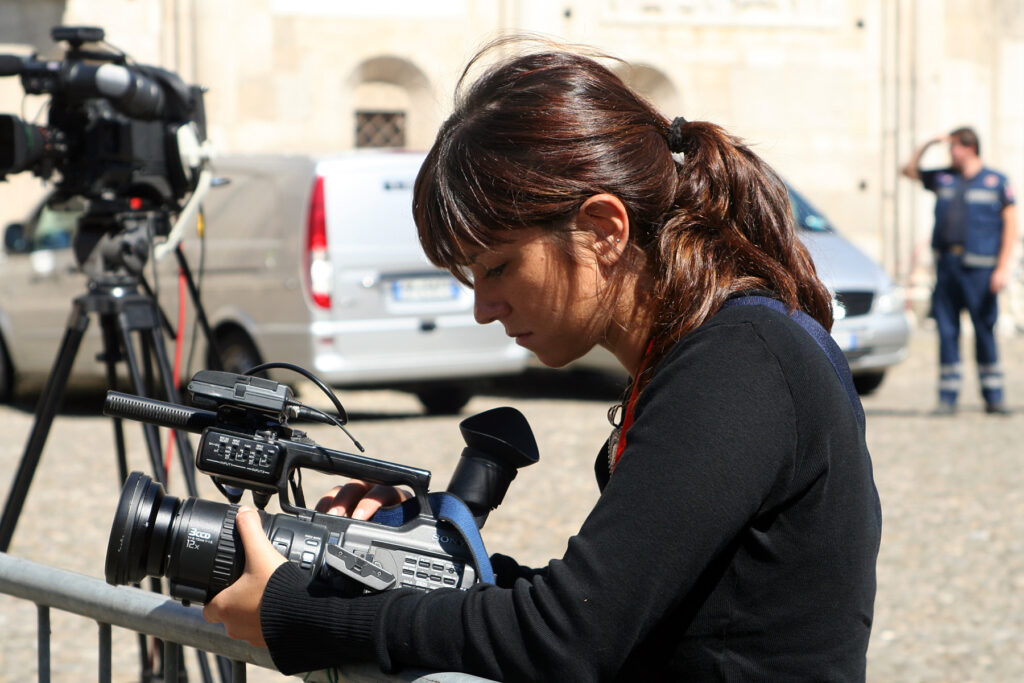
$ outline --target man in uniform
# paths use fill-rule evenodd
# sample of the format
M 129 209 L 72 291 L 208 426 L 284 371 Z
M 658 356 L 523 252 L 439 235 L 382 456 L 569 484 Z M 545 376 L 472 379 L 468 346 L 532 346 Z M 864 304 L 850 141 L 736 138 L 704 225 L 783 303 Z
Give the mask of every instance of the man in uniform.
M 932 244 L 936 257 L 936 279 L 931 308 L 939 331 L 940 373 L 938 415 L 955 415 L 962 374 L 959 348 L 960 316 L 962 309 L 968 310 L 975 332 L 977 365 L 982 394 L 988 414 L 1008 414 L 1003 391 L 1003 375 L 999 363 L 994 329 L 997 317 L 997 293 L 1007 285 L 1011 276 L 1016 236 L 1015 199 L 1006 176 L 982 165 L 978 135 L 970 128 L 960 128 L 947 135 L 931 139 L 918 148 L 902 171 L 905 176 L 922 182 L 923 186 L 936 194 L 935 219 Z M 918 167 L 925 150 L 936 143 L 949 143 L 951 167 L 925 171 Z

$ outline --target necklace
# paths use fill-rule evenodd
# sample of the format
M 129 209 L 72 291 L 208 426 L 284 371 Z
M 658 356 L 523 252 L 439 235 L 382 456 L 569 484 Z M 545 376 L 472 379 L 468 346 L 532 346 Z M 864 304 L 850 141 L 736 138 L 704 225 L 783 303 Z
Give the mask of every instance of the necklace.
M 607 414 L 609 421 L 613 428 L 608 440 L 608 459 L 609 475 L 613 474 L 616 467 L 626 447 L 626 433 L 632 424 L 634 415 L 634 411 L 639 392 L 639 380 L 645 371 L 655 344 L 655 338 L 652 338 L 648 344 L 636 376 L 628 387 L 625 400 L 610 407 Z

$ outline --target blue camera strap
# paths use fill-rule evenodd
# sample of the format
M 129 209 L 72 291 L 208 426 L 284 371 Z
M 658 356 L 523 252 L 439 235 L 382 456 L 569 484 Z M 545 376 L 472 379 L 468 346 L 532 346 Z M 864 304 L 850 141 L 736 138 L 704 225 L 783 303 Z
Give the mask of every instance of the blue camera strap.
M 470 551 L 479 581 L 488 584 L 494 584 L 494 576 L 491 564 L 474 517 L 463 501 L 454 495 L 446 492 L 429 493 L 429 500 L 434 516 L 438 521 L 455 530 Z M 419 507 L 415 499 L 410 499 L 398 506 L 380 510 L 371 518 L 372 522 L 394 527 L 401 526 L 419 515 Z
M 733 298 L 726 301 L 722 308 L 740 305 L 762 305 L 788 316 L 803 327 L 823 350 L 844 387 L 862 433 L 865 429 L 865 416 L 861 402 L 853 383 L 852 376 L 846 357 L 838 345 L 829 333 L 817 320 L 800 310 L 789 311 L 781 301 L 765 296 L 752 295 Z

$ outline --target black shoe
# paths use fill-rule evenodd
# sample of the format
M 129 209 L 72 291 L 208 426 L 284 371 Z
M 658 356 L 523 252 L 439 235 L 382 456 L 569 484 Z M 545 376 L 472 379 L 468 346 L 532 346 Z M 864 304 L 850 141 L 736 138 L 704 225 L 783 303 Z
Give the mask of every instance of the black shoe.
M 954 416 L 957 412 L 957 408 L 956 404 L 945 402 L 944 401 L 939 403 L 931 413 L 932 416 L 939 417 L 943 417 Z
M 988 414 L 1001 415 L 1005 416 L 1011 414 L 1010 410 L 1004 403 L 1001 402 L 997 403 L 987 403 L 984 411 Z

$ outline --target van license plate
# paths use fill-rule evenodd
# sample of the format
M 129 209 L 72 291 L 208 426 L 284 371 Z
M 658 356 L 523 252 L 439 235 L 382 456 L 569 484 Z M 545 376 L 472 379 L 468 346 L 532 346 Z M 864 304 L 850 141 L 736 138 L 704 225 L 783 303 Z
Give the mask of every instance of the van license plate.
M 391 289 L 393 299 L 397 302 L 430 302 L 451 301 L 457 299 L 459 295 L 458 283 L 453 277 L 434 277 L 405 278 L 393 281 Z

